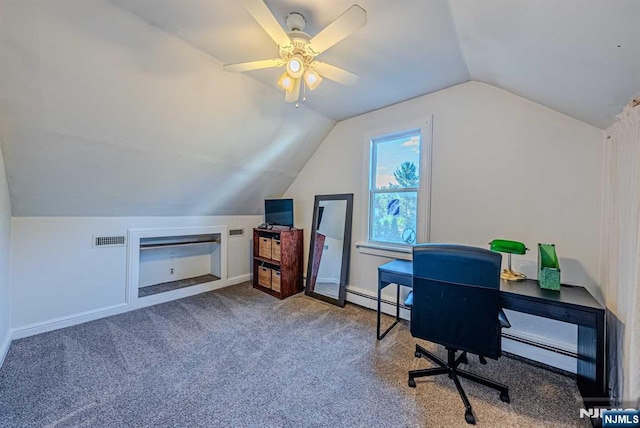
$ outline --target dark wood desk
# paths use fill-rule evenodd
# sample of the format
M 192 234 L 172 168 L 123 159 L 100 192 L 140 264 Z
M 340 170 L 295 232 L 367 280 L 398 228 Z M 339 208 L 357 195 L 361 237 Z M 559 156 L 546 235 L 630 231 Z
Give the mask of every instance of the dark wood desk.
M 502 308 L 574 324 L 578 326 L 578 338 L 577 384 L 586 405 L 594 406 L 608 396 L 605 372 L 605 310 L 585 287 L 578 286 L 562 285 L 560 292 L 541 289 L 535 280 L 527 280 L 519 282 L 501 281 L 500 290 Z M 400 286 L 413 287 L 413 266 L 411 261 L 395 260 L 378 267 L 377 337 L 380 341 L 400 320 L 399 313 L 400 307 L 399 302 Z M 381 290 L 391 284 L 397 284 L 396 301 L 396 318 L 391 326 L 380 334 L 381 311 Z

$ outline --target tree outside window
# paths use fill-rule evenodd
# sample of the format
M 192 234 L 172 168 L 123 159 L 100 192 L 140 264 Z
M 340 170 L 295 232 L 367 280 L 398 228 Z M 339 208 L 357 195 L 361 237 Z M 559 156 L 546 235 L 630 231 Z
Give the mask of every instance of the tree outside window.
M 371 164 L 369 226 L 369 240 L 375 242 L 408 245 L 416 244 L 418 199 L 420 184 L 420 160 L 421 140 L 420 129 L 372 139 Z

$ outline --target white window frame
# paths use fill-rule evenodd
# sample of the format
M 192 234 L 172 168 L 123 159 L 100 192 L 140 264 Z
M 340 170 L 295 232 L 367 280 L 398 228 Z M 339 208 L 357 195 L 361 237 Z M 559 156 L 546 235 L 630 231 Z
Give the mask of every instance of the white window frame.
M 365 164 L 363 170 L 366 175 L 363 180 L 363 201 L 362 212 L 365 217 L 363 222 L 362 239 L 356 246 L 361 253 L 398 258 L 406 258 L 411 252 L 412 244 L 396 244 L 371 240 L 371 218 L 373 198 L 372 182 L 375 178 L 373 169 L 375 162 L 373 149 L 375 142 L 389 137 L 398 136 L 415 131 L 420 131 L 420 144 L 419 187 L 417 192 L 418 200 L 416 226 L 416 243 L 422 243 L 429 242 L 430 236 L 431 179 L 432 161 L 432 115 L 427 118 L 401 123 L 396 126 L 380 129 L 376 129 L 365 133 L 363 156 Z M 393 189 L 397 191 L 406 191 L 402 189 Z

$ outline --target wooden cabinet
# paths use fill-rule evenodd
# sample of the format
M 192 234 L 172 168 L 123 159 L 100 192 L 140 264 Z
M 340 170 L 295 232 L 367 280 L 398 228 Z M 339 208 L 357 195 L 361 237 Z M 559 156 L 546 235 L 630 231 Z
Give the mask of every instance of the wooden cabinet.
M 255 228 L 253 232 L 253 287 L 281 299 L 288 297 L 299 292 L 303 291 L 303 230 L 285 228 L 279 229 L 275 227 L 271 229 L 263 229 Z

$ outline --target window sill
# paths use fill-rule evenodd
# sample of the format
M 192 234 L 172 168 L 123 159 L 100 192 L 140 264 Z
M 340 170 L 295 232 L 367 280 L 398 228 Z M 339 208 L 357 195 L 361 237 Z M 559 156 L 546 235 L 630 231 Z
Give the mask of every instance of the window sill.
M 364 254 L 377 256 L 398 259 L 412 260 L 412 247 L 399 246 L 368 243 L 361 242 L 355 244 L 360 254 Z

